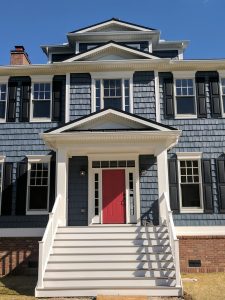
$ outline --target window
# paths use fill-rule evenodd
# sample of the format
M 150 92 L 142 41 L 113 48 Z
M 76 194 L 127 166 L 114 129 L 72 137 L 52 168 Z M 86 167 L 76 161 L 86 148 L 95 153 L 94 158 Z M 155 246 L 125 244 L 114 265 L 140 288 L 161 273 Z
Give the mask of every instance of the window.
M 130 106 L 131 100 L 130 83 L 130 79 L 98 79 L 96 80 L 95 81 L 95 108 L 94 106 L 95 111 L 99 111 L 100 109 L 107 108 L 112 108 L 122 110 L 129 112 L 131 111 L 131 104 Z
M 27 190 L 28 188 L 27 199 L 27 213 L 47 213 L 49 209 L 49 180 L 50 176 L 49 171 L 50 159 L 48 159 L 49 156 L 46 157 L 42 159 L 33 160 L 32 158 L 30 162 L 29 160 L 28 171 L 28 185 Z
M 34 83 L 33 86 L 33 119 L 50 119 L 51 113 L 51 84 L 49 83 Z
M 5 120 L 6 114 L 6 105 L 7 93 L 7 89 L 6 84 L 0 84 L 0 119 Z
M 223 78 L 221 79 L 221 83 L 222 97 L 223 110 L 223 114 L 225 114 L 225 78 Z
M 196 209 L 202 209 L 202 183 L 201 176 L 200 159 L 183 159 L 179 161 L 179 180 L 180 190 L 181 208 L 185 213 L 185 210 Z
M 180 115 L 182 116 L 186 115 L 190 117 L 190 115 L 196 115 L 196 105 L 194 87 L 193 79 L 176 79 L 175 82 L 175 98 L 176 96 L 175 107 L 176 115 Z

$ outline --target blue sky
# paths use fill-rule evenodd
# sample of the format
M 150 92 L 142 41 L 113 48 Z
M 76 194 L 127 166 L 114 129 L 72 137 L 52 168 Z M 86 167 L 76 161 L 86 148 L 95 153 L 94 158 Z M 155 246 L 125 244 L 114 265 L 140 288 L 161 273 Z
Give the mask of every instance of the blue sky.
M 9 63 L 9 52 L 16 45 L 24 45 L 28 53 L 32 63 L 46 63 L 46 58 L 39 46 L 45 44 L 54 44 L 66 42 L 66 33 L 79 28 L 114 17 L 127 21 L 155 28 L 161 30 L 161 38 L 171 40 L 181 39 L 190 40 L 190 44 L 185 54 L 185 58 L 225 58 L 225 0 L 38 0 L 34 1 L 30 0 L 14 0 L 10 1 L 6 0 L 1 0 L 0 37 L 0 65 L 5 65 Z

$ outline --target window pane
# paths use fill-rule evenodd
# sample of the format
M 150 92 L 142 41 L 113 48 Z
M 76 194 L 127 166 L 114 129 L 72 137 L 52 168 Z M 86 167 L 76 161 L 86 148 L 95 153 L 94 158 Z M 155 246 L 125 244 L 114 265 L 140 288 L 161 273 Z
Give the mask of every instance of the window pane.
M 177 103 L 177 114 L 195 114 L 195 104 L 194 97 L 176 97 Z
M 177 79 L 179 80 L 176 80 L 176 85 L 177 87 L 181 87 L 181 80 Z
M 33 104 L 33 117 L 36 118 L 49 118 L 50 116 L 50 101 L 34 101 Z
M 35 209 L 46 210 L 47 208 L 48 191 L 48 187 L 46 186 L 33 186 L 29 187 L 29 197 L 30 201 L 29 205 L 29 209 Z
M 181 184 L 182 203 L 182 207 L 200 207 L 200 197 L 199 184 Z
M 0 118 L 3 118 L 4 120 L 5 116 L 5 101 L 3 102 L 2 100 L 0 103 Z
M 223 110 L 225 114 L 225 96 L 223 96 Z
M 120 109 L 121 111 L 122 107 L 122 99 L 120 98 L 105 98 L 104 101 L 104 108 L 111 108 Z

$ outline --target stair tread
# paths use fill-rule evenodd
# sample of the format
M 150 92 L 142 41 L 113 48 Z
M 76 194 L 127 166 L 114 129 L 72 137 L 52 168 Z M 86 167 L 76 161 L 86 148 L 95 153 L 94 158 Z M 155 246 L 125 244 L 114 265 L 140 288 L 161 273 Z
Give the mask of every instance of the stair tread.
M 99 276 L 101 277 L 70 277 L 56 278 L 54 277 L 44 278 L 44 281 L 56 280 L 57 281 L 68 281 L 72 280 L 81 281 L 86 280 L 90 281 L 107 280 L 107 281 L 110 280 L 114 281 L 115 280 L 133 280 L 131 281 L 139 280 L 137 281 L 146 280 L 164 279 L 175 279 L 175 276 L 170 277 L 168 276 L 160 276 L 142 277 L 121 277 L 121 276 L 113 278 L 114 277 L 103 277 Z
M 152 269 L 146 268 L 123 268 L 113 269 L 109 268 L 93 269 L 59 269 L 53 269 L 55 270 L 50 269 L 46 269 L 46 272 L 63 272 L 68 271 L 66 272 L 71 272 L 78 271 L 76 272 L 83 271 L 137 271 L 141 270 L 146 271 L 173 271 L 175 270 L 174 266 L 173 268 L 150 268 Z
M 167 259 L 169 260 L 163 259 L 158 260 L 154 260 L 148 261 L 150 260 L 145 260 L 141 259 L 143 260 L 117 260 L 119 261 L 113 260 L 107 260 L 98 261 L 94 260 L 86 261 L 52 261 L 52 260 L 47 262 L 50 263 L 81 263 L 122 263 L 137 262 L 142 263 L 147 262 L 151 263 L 156 262 L 160 263 L 163 262 L 173 262 L 173 259 Z

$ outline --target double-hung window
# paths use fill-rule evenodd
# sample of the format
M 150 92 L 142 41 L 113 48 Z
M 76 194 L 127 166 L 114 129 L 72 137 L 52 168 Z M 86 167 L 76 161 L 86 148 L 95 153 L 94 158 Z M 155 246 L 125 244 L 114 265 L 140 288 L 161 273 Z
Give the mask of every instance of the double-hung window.
M 182 118 L 187 117 L 191 117 L 196 116 L 196 100 L 195 95 L 194 80 L 192 79 L 175 79 L 175 108 L 176 116 Z
M 179 179 L 179 185 L 180 197 L 181 211 L 186 212 L 203 212 L 202 190 L 202 186 L 201 165 L 201 159 L 196 157 L 181 157 L 180 159 L 178 155 Z
M 7 93 L 7 85 L 2 83 L 0 83 L 0 121 L 5 121 L 6 115 L 6 109 Z
M 225 78 L 221 78 L 221 87 L 222 101 L 223 113 L 225 116 Z
M 28 157 L 28 173 L 27 196 L 27 214 L 43 214 L 48 213 L 49 209 L 49 194 L 50 172 L 50 156 L 44 156 L 38 158 Z
M 94 92 L 93 111 L 98 111 L 104 108 L 112 108 L 126 111 L 127 112 L 132 112 L 131 88 L 131 78 L 108 78 L 104 79 L 94 79 Z
M 51 83 L 49 82 L 37 82 L 33 84 L 32 103 L 32 119 L 34 120 L 41 121 L 50 120 L 51 118 Z

